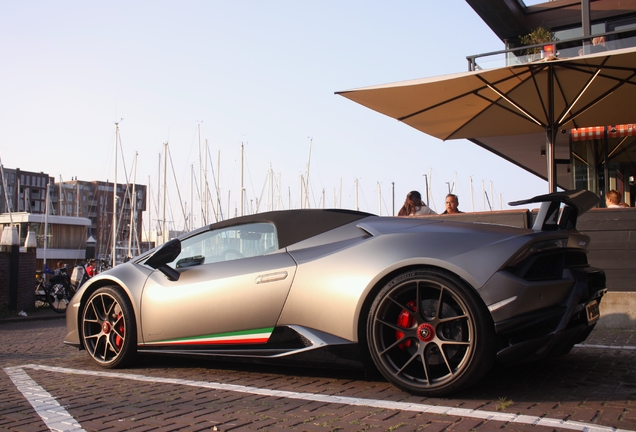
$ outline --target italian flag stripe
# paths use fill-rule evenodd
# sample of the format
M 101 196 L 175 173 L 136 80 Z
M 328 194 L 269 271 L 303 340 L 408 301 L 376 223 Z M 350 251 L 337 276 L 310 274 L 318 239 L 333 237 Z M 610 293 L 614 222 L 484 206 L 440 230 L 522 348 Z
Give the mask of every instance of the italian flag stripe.
M 216 334 L 208 335 L 203 335 L 186 338 L 171 339 L 147 343 L 143 345 L 198 345 L 221 344 L 255 344 L 267 342 L 273 330 L 273 328 L 266 328 Z

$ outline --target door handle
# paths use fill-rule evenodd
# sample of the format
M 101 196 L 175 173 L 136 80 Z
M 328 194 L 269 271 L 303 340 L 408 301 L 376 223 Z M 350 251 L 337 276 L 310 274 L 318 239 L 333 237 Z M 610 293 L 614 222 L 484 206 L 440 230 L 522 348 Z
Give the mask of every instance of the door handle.
M 256 284 L 266 283 L 278 281 L 286 279 L 288 275 L 288 271 L 280 271 L 282 272 L 278 272 L 261 275 L 257 276 L 255 280 Z

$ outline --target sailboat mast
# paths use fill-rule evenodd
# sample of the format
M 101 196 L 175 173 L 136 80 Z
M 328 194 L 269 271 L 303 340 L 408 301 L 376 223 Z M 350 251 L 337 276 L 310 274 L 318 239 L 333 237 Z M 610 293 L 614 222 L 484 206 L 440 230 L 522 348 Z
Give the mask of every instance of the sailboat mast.
M 194 173 L 194 164 L 191 164 L 191 178 L 190 182 L 191 196 L 191 202 L 189 216 L 189 223 L 188 225 L 190 230 L 194 229 L 193 215 L 194 201 L 194 187 L 195 181 L 194 183 L 195 178 Z
M 428 207 L 429 205 L 428 187 L 428 176 L 425 172 L 423 175 L 425 179 L 425 192 L 426 200 L 425 202 Z
M 135 190 L 136 176 L 137 160 L 138 152 L 135 152 L 134 161 L 134 169 L 132 190 L 132 194 L 130 202 L 131 207 L 130 218 L 129 236 L 128 243 L 128 256 L 131 257 L 133 256 L 132 250 L 133 244 L 133 236 L 137 244 L 137 250 L 138 248 L 138 243 L 136 235 L 137 231 L 135 216 L 136 210 L 136 197 Z
M 268 174 L 268 198 L 267 209 L 271 211 L 275 210 L 274 209 L 274 174 L 273 169 L 270 162 L 270 168 Z
M 2 162 L 0 157 L 0 175 L 2 183 L 2 188 L 4 193 L 6 205 L 7 207 L 7 211 L 9 214 L 9 218 L 11 226 L 13 227 L 12 210 L 10 204 L 5 180 L 3 166 Z
M 62 187 L 62 177 L 60 174 L 60 179 L 58 187 L 59 191 L 58 192 L 58 213 L 61 217 L 63 215 L 64 201 L 64 197 Z
M 427 199 L 427 206 L 431 207 L 430 206 L 429 203 L 430 193 L 432 182 L 432 168 L 429 168 L 429 173 L 427 179 L 431 181 L 427 181 L 427 189 L 426 193 Z
M 355 201 L 356 211 L 359 211 L 358 191 L 358 179 L 355 179 Z
M 50 202 L 50 182 L 48 182 L 46 188 L 45 211 L 45 227 L 44 231 L 43 254 L 43 270 L 46 266 L 47 247 L 48 241 L 48 218 Z
M 395 216 L 395 183 L 393 182 L 391 183 L 392 197 L 392 216 Z
M 307 165 L 306 169 L 305 184 L 305 200 L 306 208 L 310 208 L 309 193 L 309 174 L 310 170 L 311 150 L 312 146 L 313 138 L 310 138 L 309 153 Z
M 162 244 L 165 243 L 166 235 L 166 208 L 167 196 L 166 198 L 167 192 L 166 188 L 167 168 L 167 159 L 168 143 L 167 140 L 164 144 L 164 165 L 163 182 L 163 186 L 162 219 Z
M 115 267 L 116 263 L 116 251 L 117 229 L 117 169 L 118 147 L 119 123 L 115 121 L 115 134 L 114 157 L 114 168 L 113 191 L 113 211 L 112 234 L 112 267 Z
M 153 223 L 152 222 L 152 205 L 150 197 L 151 187 L 151 179 L 149 174 L 148 177 L 148 182 L 146 198 L 147 205 L 148 211 L 148 229 L 146 237 L 146 241 L 150 242 L 152 238 L 151 234 L 152 230 Z
M 244 215 L 245 190 L 244 185 L 244 146 L 242 142 L 241 147 L 241 159 L 240 182 L 240 193 L 241 191 L 240 200 L 240 216 Z
M 204 192 L 203 190 L 204 195 L 203 200 L 205 220 L 206 225 L 209 218 L 209 204 L 208 191 L 209 191 L 207 174 L 208 170 L 208 141 L 206 138 L 205 142 L 205 146 L 204 151 L 205 149 L 204 160 Z
M 221 209 L 220 186 L 220 172 L 221 156 L 221 152 L 222 151 L 218 150 L 217 171 L 216 194 L 217 199 L 216 216 L 216 221 L 223 220 L 222 207 Z M 228 210 L 229 212 L 229 207 Z
M 203 225 L 207 224 L 204 210 L 203 205 L 204 200 L 203 195 L 205 187 L 204 182 L 204 170 L 202 160 L 202 155 L 200 133 L 200 122 L 198 122 L 197 127 L 198 143 L 199 161 L 198 159 L 199 165 L 199 176 L 200 182 L 199 180 L 200 185 L 199 194 L 200 206 L 201 222 Z

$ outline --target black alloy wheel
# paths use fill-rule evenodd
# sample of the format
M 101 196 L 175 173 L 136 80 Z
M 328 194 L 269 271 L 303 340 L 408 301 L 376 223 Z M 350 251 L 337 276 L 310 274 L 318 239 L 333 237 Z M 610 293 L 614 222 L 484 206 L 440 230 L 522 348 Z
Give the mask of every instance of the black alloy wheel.
M 112 368 L 121 367 L 133 361 L 136 356 L 137 348 L 137 337 L 135 320 L 133 310 L 129 300 L 120 287 L 101 287 L 89 297 L 81 315 L 81 324 L 82 340 L 85 348 L 93 360 L 99 365 L 106 368 Z
M 490 369 L 495 359 L 495 340 L 494 327 L 489 313 L 476 292 L 454 275 L 437 269 L 406 272 L 396 277 L 381 289 L 371 307 L 367 325 L 367 344 L 375 365 L 385 378 L 401 389 L 411 393 L 426 396 L 442 396 L 462 389 L 476 382 Z

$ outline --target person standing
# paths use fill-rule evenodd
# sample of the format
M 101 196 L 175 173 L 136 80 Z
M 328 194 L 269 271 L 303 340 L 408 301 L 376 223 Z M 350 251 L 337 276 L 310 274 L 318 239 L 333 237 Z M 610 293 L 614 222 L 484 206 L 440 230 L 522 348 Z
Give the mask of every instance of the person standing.
M 464 212 L 458 210 L 458 197 L 454 194 L 449 193 L 446 197 L 445 200 L 445 211 L 441 214 L 455 214 L 462 213 Z
M 417 191 L 412 191 L 407 194 L 404 204 L 398 213 L 398 216 L 412 216 L 429 215 L 433 215 L 438 214 L 432 210 L 423 202 L 421 198 L 421 194 Z
M 96 260 L 94 259 L 89 259 L 88 262 L 88 264 L 86 268 L 86 273 L 89 278 L 93 276 L 97 273 L 96 266 Z

